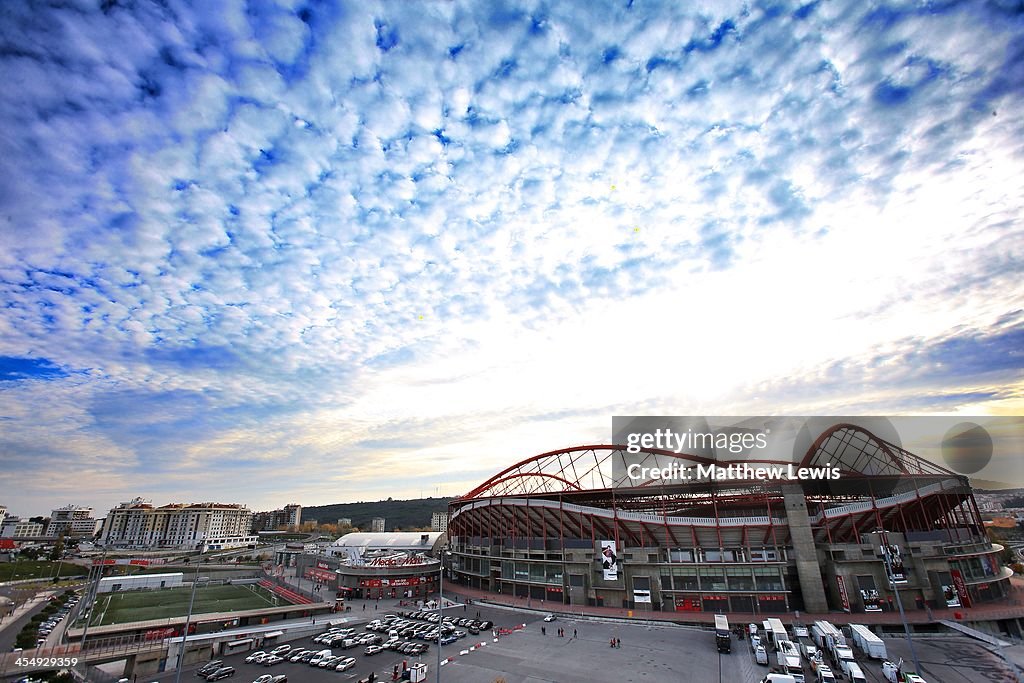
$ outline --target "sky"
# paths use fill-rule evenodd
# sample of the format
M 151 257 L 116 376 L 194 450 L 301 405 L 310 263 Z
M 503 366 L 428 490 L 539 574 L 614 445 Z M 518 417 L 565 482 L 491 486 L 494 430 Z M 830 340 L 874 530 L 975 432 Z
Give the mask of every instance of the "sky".
M 255 508 L 464 493 L 510 464 L 546 450 L 609 440 L 613 415 L 1024 415 L 1024 15 L 1018 2 L 459 2 L 8 2 L 0 9 L 0 347 L 0 502 L 14 514 L 43 514 L 70 502 L 104 511 L 124 500 L 240 502 Z

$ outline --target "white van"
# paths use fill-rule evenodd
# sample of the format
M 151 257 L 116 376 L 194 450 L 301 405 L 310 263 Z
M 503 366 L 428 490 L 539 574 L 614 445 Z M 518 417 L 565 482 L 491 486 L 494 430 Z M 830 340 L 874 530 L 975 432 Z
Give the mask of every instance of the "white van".
M 769 662 L 767 652 L 763 645 L 758 644 L 754 649 L 754 659 L 757 664 L 768 665 Z
M 853 662 L 847 663 L 846 669 L 851 683 L 867 683 L 867 679 L 858 664 Z
M 332 650 L 328 649 L 317 652 L 309 661 L 309 665 L 312 667 L 317 667 L 320 663 L 322 661 L 333 656 Z
M 769 673 L 760 683 L 796 683 L 796 679 L 792 675 L 775 673 Z

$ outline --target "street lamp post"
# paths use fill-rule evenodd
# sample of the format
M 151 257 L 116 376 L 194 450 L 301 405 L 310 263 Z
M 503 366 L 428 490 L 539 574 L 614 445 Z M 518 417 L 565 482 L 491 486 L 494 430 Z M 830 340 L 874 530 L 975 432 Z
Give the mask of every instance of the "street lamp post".
M 437 671 L 436 680 L 440 683 L 441 677 L 441 648 L 443 615 L 443 582 L 444 560 L 445 549 L 443 547 L 440 553 L 439 566 L 438 603 L 438 613 L 439 617 L 438 626 L 437 655 Z
M 193 580 L 189 606 L 177 660 L 175 683 L 180 683 L 181 672 L 193 608 L 197 584 L 199 583 L 199 566 L 197 563 L 195 576 Z
M 100 560 L 99 568 L 92 566 L 90 570 L 90 579 L 92 579 L 92 571 L 96 571 L 95 580 L 91 580 L 86 590 L 85 600 L 81 601 L 85 604 L 84 613 L 87 615 L 83 629 L 82 637 L 80 641 L 80 650 L 83 667 L 87 667 L 85 662 L 86 642 L 89 626 L 93 616 L 92 614 L 98 592 L 99 583 L 102 578 L 107 550 L 105 547 Z M 83 614 L 81 609 L 78 614 Z
M 891 589 L 893 591 L 909 647 L 915 666 L 915 673 L 922 674 L 921 667 L 913 642 L 910 629 L 905 614 L 904 608 L 892 569 L 887 533 L 882 529 L 882 541 L 883 545 L 882 554 L 885 572 Z

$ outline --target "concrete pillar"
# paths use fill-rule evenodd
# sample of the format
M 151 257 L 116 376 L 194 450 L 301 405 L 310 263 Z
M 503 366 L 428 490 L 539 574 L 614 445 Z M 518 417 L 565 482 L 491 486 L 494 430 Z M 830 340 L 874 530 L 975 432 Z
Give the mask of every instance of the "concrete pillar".
M 823 584 L 820 566 L 816 551 L 804 494 L 799 485 L 784 485 L 782 489 L 788 524 L 805 611 L 820 614 L 829 611 Z

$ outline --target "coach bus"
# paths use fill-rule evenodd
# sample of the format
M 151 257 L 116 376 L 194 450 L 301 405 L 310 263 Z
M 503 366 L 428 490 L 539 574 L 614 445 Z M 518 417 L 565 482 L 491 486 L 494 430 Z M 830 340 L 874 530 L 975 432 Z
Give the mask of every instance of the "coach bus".
M 715 639 L 718 652 L 731 653 L 731 633 L 726 615 L 715 615 Z

